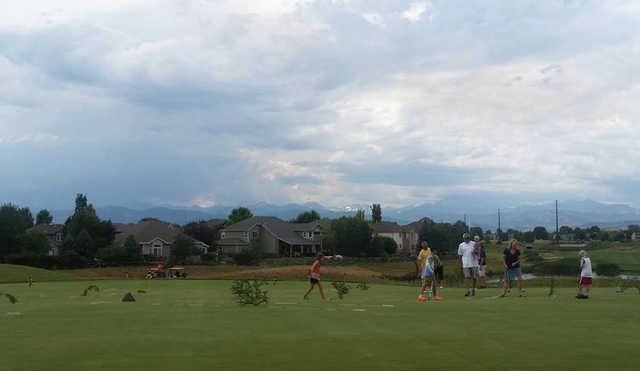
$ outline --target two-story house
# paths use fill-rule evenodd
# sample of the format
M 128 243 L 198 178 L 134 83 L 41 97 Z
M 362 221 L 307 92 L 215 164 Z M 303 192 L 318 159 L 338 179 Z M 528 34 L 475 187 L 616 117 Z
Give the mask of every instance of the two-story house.
M 113 224 L 116 231 L 115 243 L 123 246 L 129 236 L 133 236 L 138 243 L 142 251 L 142 255 L 152 257 L 158 259 L 164 259 L 170 257 L 171 245 L 182 232 L 182 230 L 179 226 L 164 222 L 155 220 L 148 220 L 133 224 L 123 224 L 115 223 Z M 210 247 L 205 243 L 200 241 L 194 240 L 194 245 L 203 253 L 207 253 Z
M 329 221 L 325 219 L 309 223 L 289 223 L 275 217 L 263 216 L 256 216 L 228 226 L 220 231 L 220 239 L 215 243 L 226 254 L 237 253 L 254 244 L 260 247 L 263 252 L 278 257 L 313 256 L 322 251 L 322 240 L 329 227 Z
M 59 224 L 40 224 L 33 227 L 33 229 L 38 231 L 45 235 L 49 243 L 49 249 L 48 256 L 58 256 L 61 254 L 63 239 L 63 225 Z
M 382 236 L 392 238 L 396 243 L 398 248 L 396 254 L 401 255 L 407 255 L 414 254 L 418 241 L 419 235 L 417 230 L 411 225 L 402 226 L 392 222 L 380 222 L 372 224 L 372 227 L 374 235 Z

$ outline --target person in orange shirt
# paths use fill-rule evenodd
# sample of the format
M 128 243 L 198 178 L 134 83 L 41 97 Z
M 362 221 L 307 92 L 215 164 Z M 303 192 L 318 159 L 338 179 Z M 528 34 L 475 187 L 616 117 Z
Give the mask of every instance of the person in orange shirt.
M 304 295 L 304 299 L 307 300 L 308 296 L 316 285 L 317 285 L 323 300 L 327 300 L 327 299 L 324 293 L 323 287 L 320 281 L 320 273 L 321 263 L 324 259 L 324 255 L 320 252 L 315 259 L 311 267 L 309 274 L 310 287 Z

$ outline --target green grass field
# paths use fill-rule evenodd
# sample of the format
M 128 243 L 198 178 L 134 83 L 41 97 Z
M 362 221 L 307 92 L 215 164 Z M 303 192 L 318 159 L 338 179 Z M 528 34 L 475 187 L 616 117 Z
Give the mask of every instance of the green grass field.
M 100 281 L 38 282 L 30 289 L 24 284 L 1 284 L 0 291 L 16 295 L 20 302 L 13 305 L 0 297 L 1 358 L 0 370 L 403 370 L 431 369 L 438 370 L 639 370 L 640 294 L 634 289 L 618 295 L 613 288 L 596 288 L 590 300 L 578 301 L 572 288 L 556 289 L 556 297 L 548 298 L 546 289 L 529 289 L 526 297 L 496 298 L 498 289 L 481 290 L 476 297 L 465 299 L 461 289 L 443 289 L 443 302 L 417 303 L 417 288 L 397 285 L 372 285 L 366 292 L 355 288 L 341 301 L 330 288 L 331 302 L 322 302 L 317 291 L 306 303 L 300 299 L 307 286 L 304 282 L 281 282 L 269 288 L 270 304 L 258 307 L 242 306 L 233 302 L 230 291 L 231 281 L 215 280 L 152 280 L 104 280 Z M 99 285 L 101 292 L 80 296 L 89 283 Z M 123 303 L 119 300 L 129 290 L 138 300 L 134 303 Z

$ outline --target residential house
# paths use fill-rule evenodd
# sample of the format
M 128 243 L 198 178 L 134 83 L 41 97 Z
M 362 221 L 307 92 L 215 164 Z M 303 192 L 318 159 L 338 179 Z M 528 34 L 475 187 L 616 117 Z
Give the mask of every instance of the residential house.
M 182 230 L 179 226 L 164 222 L 155 220 L 148 220 L 133 224 L 123 224 L 115 223 L 113 224 L 116 231 L 115 243 L 123 245 L 129 236 L 133 236 L 138 243 L 142 251 L 142 255 L 153 257 L 159 259 L 167 259 L 170 255 L 171 245 L 182 232 Z M 208 253 L 209 245 L 200 241 L 194 240 L 194 245 L 204 253 Z
M 419 228 L 420 222 L 416 222 L 408 225 L 402 226 L 394 222 L 381 222 L 372 224 L 372 227 L 374 235 L 382 236 L 391 238 L 397 243 L 397 250 L 396 254 L 401 255 L 412 255 L 416 252 L 419 236 Z
M 313 256 L 322 251 L 322 241 L 329 228 L 329 220 L 325 219 L 308 223 L 289 223 L 275 217 L 263 216 L 255 216 L 229 226 L 221 230 L 220 237 L 216 244 L 226 254 L 237 253 L 255 244 L 261 248 L 264 253 L 279 257 Z
M 631 240 L 635 241 L 640 240 L 640 232 L 632 232 L 630 237 L 631 239 Z
M 63 239 L 63 225 L 59 224 L 39 224 L 32 228 L 38 231 L 45 235 L 49 243 L 49 249 L 48 256 L 58 256 L 61 254 Z

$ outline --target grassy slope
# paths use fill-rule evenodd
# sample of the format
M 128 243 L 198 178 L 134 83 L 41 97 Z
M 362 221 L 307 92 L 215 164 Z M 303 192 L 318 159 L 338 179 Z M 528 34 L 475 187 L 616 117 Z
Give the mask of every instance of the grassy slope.
M 548 298 L 542 289 L 529 289 L 529 297 L 496 299 L 497 289 L 484 290 L 474 299 L 464 299 L 460 289 L 444 289 L 442 302 L 421 304 L 415 301 L 416 289 L 404 286 L 374 285 L 367 291 L 354 290 L 342 301 L 321 302 L 315 292 L 309 302 L 299 300 L 306 286 L 303 282 L 283 282 L 270 287 L 271 305 L 258 307 L 241 307 L 231 301 L 229 281 L 117 281 L 97 281 L 102 290 L 87 297 L 78 296 L 90 282 L 42 283 L 29 290 L 23 285 L 7 284 L 0 287 L 18 296 L 21 302 L 13 305 L 0 301 L 0 326 L 8 336 L 0 337 L 3 354 L 0 370 L 166 370 L 352 370 L 356 369 L 377 370 L 453 369 L 480 370 L 636 370 L 640 357 L 637 351 L 637 334 L 640 329 L 640 296 L 636 292 L 619 295 L 612 289 L 597 289 L 592 299 L 581 301 L 573 299 L 574 290 L 560 289 L 556 298 Z M 125 291 L 132 291 L 138 300 L 135 304 L 118 302 Z M 136 289 L 146 289 L 148 294 L 137 294 Z M 5 315 L 17 311 L 23 315 Z
M 0 264 L 0 282 L 4 283 L 9 282 L 27 282 L 29 276 L 31 276 L 34 281 L 50 281 L 73 280 L 78 278 L 69 272 L 59 271 L 53 271 L 25 266 L 5 264 Z

